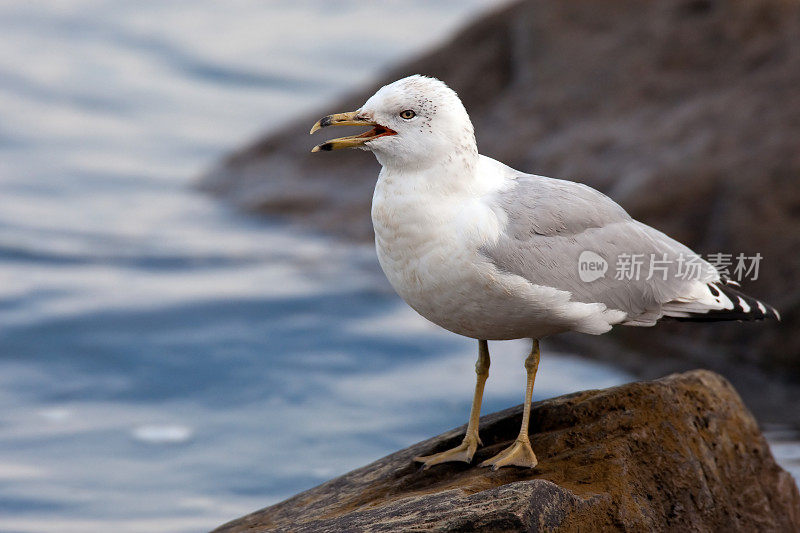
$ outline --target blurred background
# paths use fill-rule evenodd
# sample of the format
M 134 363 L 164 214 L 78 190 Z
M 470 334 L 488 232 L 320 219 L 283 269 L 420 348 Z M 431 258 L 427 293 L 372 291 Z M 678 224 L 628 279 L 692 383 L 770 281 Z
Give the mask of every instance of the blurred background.
M 418 1 L 324 2 L 66 0 L 59 2 L 0 2 L 0 531 L 204 531 L 466 421 L 472 393 L 475 343 L 435 328 L 405 306 L 383 280 L 371 246 L 368 207 L 378 166 L 368 153 L 311 157 L 308 127 L 322 114 L 354 109 L 383 82 L 416 72 L 440 77 L 457 89 L 474 115 L 482 151 L 528 171 L 585 181 L 613 195 L 634 214 L 707 253 L 761 251 L 763 280 L 745 289 L 774 303 L 787 317 L 783 325 L 680 326 L 596 338 L 571 337 L 546 343 L 535 399 L 698 367 L 714 368 L 733 380 L 761 422 L 781 463 L 798 475 L 800 455 L 796 439 L 798 386 L 797 291 L 800 152 L 797 148 L 800 15 L 795 2 L 621 2 L 601 11 L 595 2 Z M 484 413 L 520 403 L 523 394 L 525 342 L 492 343 L 493 365 L 485 396 Z

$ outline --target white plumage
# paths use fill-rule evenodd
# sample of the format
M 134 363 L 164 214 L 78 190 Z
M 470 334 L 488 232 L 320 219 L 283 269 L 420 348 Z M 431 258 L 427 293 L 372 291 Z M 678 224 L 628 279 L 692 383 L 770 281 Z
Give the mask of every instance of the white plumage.
M 428 466 L 449 460 L 470 460 L 477 446 L 477 413 L 489 360 L 485 340 L 532 338 L 535 346 L 526 362 L 529 383 L 523 428 L 516 444 L 484 464 L 532 466 L 537 464 L 527 438 L 527 416 L 538 357 L 538 338 L 568 331 L 602 334 L 616 324 L 651 326 L 664 316 L 684 320 L 734 320 L 778 317 L 774 309 L 739 292 L 710 265 L 687 247 L 632 218 L 610 198 L 585 185 L 522 173 L 478 153 L 471 121 L 457 94 L 439 80 L 413 75 L 381 88 L 356 112 L 325 117 L 311 131 L 333 124 L 370 124 L 377 128 L 360 136 L 332 140 L 314 149 L 323 151 L 352 146 L 372 151 L 382 166 L 373 197 L 372 214 L 378 258 L 386 276 L 399 295 L 420 314 L 443 328 L 481 341 L 476 398 L 464 443 L 456 449 L 420 459 Z M 579 257 L 588 250 L 612 268 L 626 254 L 661 260 L 658 276 L 645 271 L 635 278 L 615 277 L 613 271 L 586 282 L 579 274 Z M 680 277 L 679 262 L 690 260 L 700 267 L 692 277 Z
M 359 111 L 398 133 L 365 143 L 383 165 L 375 190 L 372 212 L 378 258 L 392 286 L 414 309 L 433 322 L 456 333 L 480 339 L 538 338 L 569 330 L 595 334 L 607 332 L 613 324 L 651 325 L 664 316 L 686 318 L 711 311 L 734 311 L 746 315 L 752 308 L 740 295 L 713 294 L 707 284 L 721 281 L 718 271 L 691 250 L 658 231 L 636 221 L 608 197 L 582 184 L 520 173 L 492 159 L 478 154 L 471 122 L 458 97 L 440 81 L 415 75 L 381 88 Z M 582 251 L 592 250 L 613 265 L 622 253 L 666 260 L 667 279 L 644 272 L 634 280 L 614 280 L 613 273 L 593 282 L 582 281 L 578 274 L 578 257 Z M 700 275 L 684 280 L 675 273 L 680 257 L 697 259 L 702 266 Z M 414 108 L 416 116 L 409 122 L 397 117 L 398 111 Z

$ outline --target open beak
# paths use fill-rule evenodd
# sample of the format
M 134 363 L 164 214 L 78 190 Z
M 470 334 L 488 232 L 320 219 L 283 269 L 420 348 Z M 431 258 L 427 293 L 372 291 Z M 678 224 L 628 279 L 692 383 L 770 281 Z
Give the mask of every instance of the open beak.
M 328 141 L 316 146 L 311 150 L 312 152 L 338 150 L 340 149 L 361 147 L 367 142 L 382 136 L 396 135 L 396 132 L 375 122 L 359 116 L 357 112 L 348 112 L 329 115 L 319 120 L 310 130 L 311 135 L 320 129 L 329 126 L 374 126 L 372 129 L 359 135 L 337 138 Z

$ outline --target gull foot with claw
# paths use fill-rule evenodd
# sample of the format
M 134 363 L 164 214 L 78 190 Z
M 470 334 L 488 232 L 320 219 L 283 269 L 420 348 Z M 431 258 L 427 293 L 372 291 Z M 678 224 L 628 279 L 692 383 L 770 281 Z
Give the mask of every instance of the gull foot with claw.
M 413 458 L 414 461 L 424 463 L 423 469 L 427 469 L 434 465 L 446 462 L 465 462 L 470 463 L 477 448 L 481 443 L 480 439 L 476 436 L 466 436 L 460 445 L 446 451 L 426 456 L 420 456 Z
M 478 465 L 484 467 L 491 466 L 494 471 L 503 466 L 515 466 L 533 468 L 539 463 L 531 447 L 529 440 L 525 439 L 517 439 L 513 444 L 498 454 Z

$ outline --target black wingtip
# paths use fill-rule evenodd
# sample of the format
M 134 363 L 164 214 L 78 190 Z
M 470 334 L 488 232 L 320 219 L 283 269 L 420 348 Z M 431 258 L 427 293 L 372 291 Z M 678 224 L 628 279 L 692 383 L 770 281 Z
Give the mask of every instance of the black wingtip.
M 707 312 L 698 312 L 685 317 L 675 317 L 679 321 L 757 321 L 771 319 L 781 321 L 780 313 L 775 308 L 741 292 L 737 282 L 725 278 L 717 282 L 708 283 L 708 289 L 712 295 L 716 297 L 723 293 L 733 304 L 733 309 L 713 309 Z

